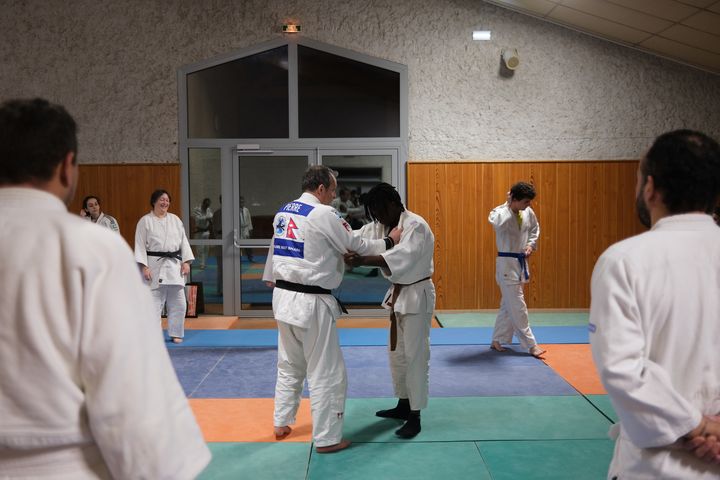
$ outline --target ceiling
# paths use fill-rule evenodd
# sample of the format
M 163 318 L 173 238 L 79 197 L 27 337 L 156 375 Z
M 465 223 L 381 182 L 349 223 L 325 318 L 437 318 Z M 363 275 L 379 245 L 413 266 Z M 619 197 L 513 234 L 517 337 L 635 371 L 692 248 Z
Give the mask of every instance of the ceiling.
M 720 75 L 720 0 L 485 0 L 486 2 L 526 14 L 604 39 L 677 61 Z

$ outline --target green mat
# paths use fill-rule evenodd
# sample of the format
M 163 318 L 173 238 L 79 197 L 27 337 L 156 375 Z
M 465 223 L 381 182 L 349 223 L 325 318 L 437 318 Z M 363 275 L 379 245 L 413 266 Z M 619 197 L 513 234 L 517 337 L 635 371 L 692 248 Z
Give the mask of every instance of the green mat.
M 482 442 L 478 444 L 482 456 L 494 480 L 541 479 L 566 480 L 601 480 L 607 478 L 607 470 L 613 455 L 614 441 L 592 440 L 515 441 L 511 442 Z
M 211 463 L 198 478 L 202 480 L 233 480 L 242 479 L 265 480 L 305 480 L 311 448 L 311 443 L 289 443 L 207 443 L 213 455 Z
M 587 399 L 600 410 L 615 423 L 619 422 L 618 421 L 618 417 L 611 403 L 608 395 L 586 395 Z
M 393 443 L 392 444 L 370 443 L 356 443 L 347 450 L 330 455 L 320 455 L 313 453 L 310 463 L 308 480 L 377 480 L 390 479 L 394 480 L 455 479 L 490 480 L 491 477 L 474 442 L 426 443 Z
M 582 396 L 543 396 L 531 397 L 517 396 L 507 397 L 474 397 L 430 398 L 428 408 L 422 411 L 422 433 L 410 442 L 509 440 L 585 439 L 606 439 L 610 422 Z M 395 437 L 394 432 L 401 425 L 400 421 L 379 418 L 374 415 L 375 411 L 388 407 L 388 399 L 347 399 L 344 430 L 346 438 L 361 442 L 409 442 Z
M 436 318 L 443 327 L 448 328 L 473 327 L 493 327 L 497 316 L 497 312 L 472 312 L 470 313 L 437 313 Z M 574 312 L 570 313 L 562 312 L 552 312 L 532 313 L 529 314 L 529 321 L 531 326 L 580 326 L 588 324 L 589 312 Z

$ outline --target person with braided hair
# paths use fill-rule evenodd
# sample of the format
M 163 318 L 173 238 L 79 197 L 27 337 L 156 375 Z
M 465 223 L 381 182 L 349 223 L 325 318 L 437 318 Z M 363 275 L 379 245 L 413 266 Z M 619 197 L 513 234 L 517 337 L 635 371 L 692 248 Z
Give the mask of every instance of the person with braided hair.
M 346 255 L 346 262 L 353 266 L 363 265 L 380 267 L 383 274 L 392 284 L 386 295 L 383 306 L 390 310 L 389 358 L 394 391 L 399 400 L 395 408 L 375 412 L 378 417 L 405 420 L 404 425 L 394 433 L 401 438 L 414 438 L 421 430 L 420 411 L 427 407 L 429 387 L 430 330 L 436 295 L 431 277 L 433 272 L 434 235 L 428 223 L 420 216 L 405 209 L 397 190 L 390 184 L 380 183 L 367 192 L 365 207 L 367 217 L 373 221 L 361 228 L 356 234 L 369 239 L 384 238 L 394 227 L 401 227 L 403 232 L 397 245 L 381 254 L 373 256 L 361 256 L 352 252 Z

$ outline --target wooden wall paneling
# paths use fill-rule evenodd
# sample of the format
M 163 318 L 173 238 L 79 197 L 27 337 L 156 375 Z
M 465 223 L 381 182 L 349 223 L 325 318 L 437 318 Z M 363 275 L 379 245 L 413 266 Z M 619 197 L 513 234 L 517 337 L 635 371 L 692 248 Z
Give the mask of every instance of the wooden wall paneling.
M 531 259 L 532 279 L 525 292 L 530 308 L 587 308 L 590 302 L 589 287 L 591 273 L 598 256 L 612 243 L 642 231 L 634 212 L 634 191 L 636 162 L 600 161 L 594 162 L 513 162 L 453 163 L 412 163 L 408 165 L 408 207 L 428 220 L 436 236 L 435 280 L 438 291 L 437 309 L 498 309 L 500 295 L 494 279 L 495 251 L 494 231 L 487 221 L 489 211 L 504 201 L 509 185 L 519 180 L 531 181 L 538 187 L 538 196 L 534 204 L 541 228 L 539 250 Z

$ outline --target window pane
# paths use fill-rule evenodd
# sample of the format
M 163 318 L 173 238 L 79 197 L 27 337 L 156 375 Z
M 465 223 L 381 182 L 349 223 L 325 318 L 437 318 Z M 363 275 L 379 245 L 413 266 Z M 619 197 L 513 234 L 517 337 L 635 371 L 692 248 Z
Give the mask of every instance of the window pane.
M 187 76 L 188 134 L 190 138 L 287 138 L 289 134 L 288 93 L 288 46 L 278 48 L 236 60 L 192 73 Z
M 188 160 L 190 215 L 188 228 L 195 258 L 191 270 L 191 280 L 198 283 L 198 305 L 205 308 L 204 313 L 222 313 L 222 245 L 220 197 L 221 187 L 221 150 L 217 148 L 190 148 L 188 152 Z M 218 245 L 200 245 L 194 244 L 197 240 L 204 241 L 217 240 Z
M 297 156 L 239 156 L 240 204 L 237 209 L 239 217 L 240 228 L 238 239 L 241 249 L 241 298 L 243 310 L 270 308 L 272 303 L 272 290 L 266 286 L 262 280 L 262 276 L 270 240 L 273 234 L 272 224 L 275 214 L 282 205 L 300 196 L 302 176 L 308 165 L 308 157 L 304 155 Z M 259 247 L 242 245 L 248 239 L 263 239 L 268 241 L 268 246 Z
M 337 196 L 333 203 L 335 207 L 354 229 L 358 229 L 370 221 L 365 217 L 364 206 L 362 200 L 365 193 L 380 182 L 392 183 L 392 155 L 323 155 L 322 163 L 339 172 Z M 389 282 L 380 274 L 378 268 L 361 266 L 353 268 L 346 267 L 342 283 L 335 292 L 336 296 L 346 305 L 354 308 L 361 307 L 379 307 L 389 286 Z
M 400 73 L 302 46 L 298 46 L 299 132 L 301 138 L 376 137 L 400 137 Z

